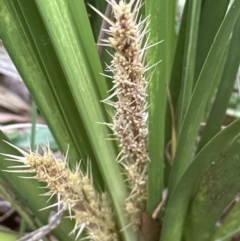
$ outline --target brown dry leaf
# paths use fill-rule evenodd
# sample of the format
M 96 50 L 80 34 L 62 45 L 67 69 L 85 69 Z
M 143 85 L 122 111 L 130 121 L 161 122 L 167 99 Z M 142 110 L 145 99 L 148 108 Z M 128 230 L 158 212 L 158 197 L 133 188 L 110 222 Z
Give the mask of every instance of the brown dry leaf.
M 0 86 L 2 86 L 9 90 L 10 91 L 18 96 L 27 103 L 29 103 L 30 105 L 31 101 L 30 94 L 25 85 L 24 82 L 18 79 L 14 78 L 13 77 L 4 75 L 0 73 Z
M 0 110 L 0 123 L 4 124 L 2 123 L 15 122 L 20 123 L 25 122 L 29 122 L 31 121 L 31 117 L 29 116 L 23 116 L 7 112 L 1 112 Z
M 240 241 L 240 236 L 239 235 L 233 238 L 232 237 L 232 241 Z
M 141 232 L 143 236 L 145 241 L 158 241 L 160 236 L 160 226 L 158 222 L 150 217 L 148 213 L 145 211 L 143 212 L 142 213 L 142 221 Z
M 26 87 L 22 80 L 9 56 L 0 40 L 0 107 L 2 107 L 12 112 L 20 114 L 29 114 L 30 110 L 31 100 L 29 92 Z
M 29 104 L 28 104 L 24 101 L 18 96 L 4 87 L 0 85 L 0 106 L 11 111 L 15 113 L 28 114 L 30 114 L 31 110 L 31 108 Z
M 11 60 L 11 59 L 0 40 L 0 73 L 6 76 L 8 76 L 19 81 L 21 81 L 21 77 L 19 76 L 18 72 L 13 63 Z

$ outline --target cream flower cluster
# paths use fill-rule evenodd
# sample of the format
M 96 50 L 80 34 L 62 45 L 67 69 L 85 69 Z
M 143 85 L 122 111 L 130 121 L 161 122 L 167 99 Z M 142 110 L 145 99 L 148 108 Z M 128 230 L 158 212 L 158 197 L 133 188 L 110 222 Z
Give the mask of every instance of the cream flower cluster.
M 119 241 L 117 230 L 113 221 L 113 215 L 108 197 L 106 193 L 99 194 L 94 188 L 90 172 L 84 173 L 80 170 L 80 166 L 77 166 L 74 172 L 70 170 L 67 164 L 66 158 L 58 160 L 55 158 L 49 147 L 45 147 L 43 156 L 37 153 L 39 152 L 24 151 L 17 147 L 9 143 L 12 146 L 20 152 L 24 157 L 4 154 L 7 157 L 12 161 L 23 163 L 25 165 L 11 166 L 11 172 L 24 173 L 32 173 L 34 174 L 33 178 L 46 183 L 49 191 L 43 195 L 52 197 L 56 195 L 58 201 L 53 205 L 49 206 L 49 208 L 57 205 L 59 212 L 66 210 L 68 210 L 71 218 L 75 219 L 75 225 L 73 233 L 77 232 L 77 239 L 85 227 L 90 241 Z
M 113 0 L 108 2 L 112 7 L 115 21 L 112 21 L 97 11 L 110 25 L 109 29 L 105 30 L 110 36 L 108 39 L 104 40 L 105 44 L 115 49 L 115 53 L 111 65 L 107 67 L 113 74 L 113 92 L 110 97 L 104 101 L 115 108 L 115 112 L 112 117 L 113 123 L 107 125 L 110 126 L 120 143 L 121 152 L 119 155 L 118 161 L 122 163 L 125 169 L 128 179 L 130 185 L 131 193 L 126 203 L 126 209 L 129 214 L 132 224 L 135 229 L 139 228 L 141 221 L 141 212 L 145 209 L 146 195 L 146 180 L 147 174 L 146 169 L 146 165 L 149 160 L 147 149 L 147 129 L 146 114 L 147 104 L 146 100 L 147 96 L 147 82 L 144 75 L 146 71 L 144 64 L 145 50 L 147 47 L 143 43 L 144 38 L 147 31 L 147 19 L 138 22 L 138 15 L 141 4 L 140 0 L 135 1 L 131 0 L 129 4 L 122 0 L 118 4 Z M 117 96 L 117 101 L 113 102 L 112 97 Z

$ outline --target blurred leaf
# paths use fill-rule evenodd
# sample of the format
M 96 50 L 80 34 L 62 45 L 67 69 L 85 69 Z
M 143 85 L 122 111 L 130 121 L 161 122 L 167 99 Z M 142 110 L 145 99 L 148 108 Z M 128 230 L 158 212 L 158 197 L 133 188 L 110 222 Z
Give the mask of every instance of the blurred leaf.
M 9 230 L 6 230 L 1 227 L 0 228 L 0 240 L 9 241 L 16 241 L 19 237 L 19 235 L 8 231 Z
M 49 144 L 51 150 L 57 150 L 57 146 L 55 141 L 50 131 L 47 127 L 41 128 L 43 127 L 38 128 L 37 126 L 36 130 L 35 145 L 35 147 L 43 145 L 47 143 Z M 12 143 L 17 146 L 21 148 L 28 149 L 29 147 L 29 142 L 31 134 L 31 130 L 27 130 L 23 132 L 19 131 L 16 131 L 7 136 L 11 142 Z

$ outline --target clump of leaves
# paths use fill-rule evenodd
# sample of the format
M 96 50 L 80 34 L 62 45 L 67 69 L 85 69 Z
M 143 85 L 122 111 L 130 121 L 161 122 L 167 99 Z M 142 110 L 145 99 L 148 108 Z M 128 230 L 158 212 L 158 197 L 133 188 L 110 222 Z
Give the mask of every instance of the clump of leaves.
M 129 224 L 133 230 L 137 232 L 141 229 L 142 221 L 142 213 L 146 210 L 147 190 L 147 166 L 149 159 L 147 151 L 147 138 L 148 134 L 147 125 L 147 89 L 148 83 L 145 76 L 146 72 L 152 67 L 145 68 L 145 63 L 146 49 L 150 47 L 144 41 L 149 23 L 147 18 L 138 22 L 141 5 L 141 1 L 132 0 L 128 3 L 121 0 L 118 4 L 114 1 L 109 2 L 113 10 L 115 21 L 108 19 L 96 9 L 95 10 L 110 24 L 110 28 L 105 30 L 110 37 L 104 40 L 105 45 L 112 47 L 115 51 L 111 65 L 107 67 L 107 71 L 113 72 L 113 84 L 112 93 L 104 102 L 114 107 L 116 111 L 111 114 L 113 123 L 107 124 L 113 131 L 120 144 L 121 151 L 118 156 L 116 161 L 123 167 L 129 186 L 129 196 L 126 200 L 125 208 L 130 220 Z M 109 199 L 106 193 L 98 193 L 95 189 L 92 180 L 93 176 L 90 167 L 84 175 L 79 164 L 74 172 L 70 170 L 66 162 L 67 156 L 61 161 L 56 160 L 48 147 L 44 149 L 43 157 L 36 152 L 26 152 L 14 146 L 24 157 L 5 154 L 10 160 L 20 162 L 24 164 L 25 171 L 19 170 L 13 172 L 37 173 L 33 178 L 46 183 L 50 191 L 45 194 L 51 197 L 57 195 L 57 203 L 49 207 L 58 206 L 59 213 L 67 209 L 70 213 L 70 217 L 75 219 L 76 223 L 73 232 L 77 231 L 77 238 L 79 237 L 85 227 L 88 234 L 88 238 L 93 241 L 101 241 L 120 240 L 119 237 Z M 23 166 L 11 166 L 11 168 L 18 168 Z M 116 95 L 117 101 L 112 100 Z

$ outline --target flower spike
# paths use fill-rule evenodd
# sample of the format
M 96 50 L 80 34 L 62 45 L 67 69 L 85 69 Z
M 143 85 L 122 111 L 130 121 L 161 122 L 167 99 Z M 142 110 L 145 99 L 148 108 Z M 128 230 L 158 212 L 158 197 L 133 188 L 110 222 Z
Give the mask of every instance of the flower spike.
M 109 22 L 110 26 L 108 30 L 104 30 L 110 37 L 104 40 L 104 43 L 111 46 L 115 51 L 111 65 L 107 66 L 107 70 L 113 72 L 113 84 L 112 94 L 103 101 L 107 104 L 109 104 L 115 108 L 115 112 L 112 116 L 113 124 L 108 124 L 119 141 L 119 145 L 122 150 L 116 160 L 123 165 L 130 187 L 130 195 L 126 202 L 126 209 L 129 215 L 132 226 L 135 230 L 139 230 L 141 223 L 141 212 L 145 210 L 146 200 L 146 182 L 147 174 L 146 167 L 149 160 L 147 149 L 147 122 L 146 118 L 147 96 L 147 87 L 148 83 L 144 75 L 146 71 L 150 69 L 145 67 L 144 64 L 146 50 L 155 45 L 149 46 L 144 41 L 145 36 L 148 32 L 147 28 L 149 24 L 149 17 L 143 20 L 139 17 L 139 11 L 142 5 L 141 0 L 131 0 L 128 4 L 126 1 L 120 0 L 118 4 L 113 0 L 106 0 L 111 5 L 115 21 L 113 22 L 101 14 L 102 18 Z M 116 95 L 117 101 L 115 102 L 112 100 Z

